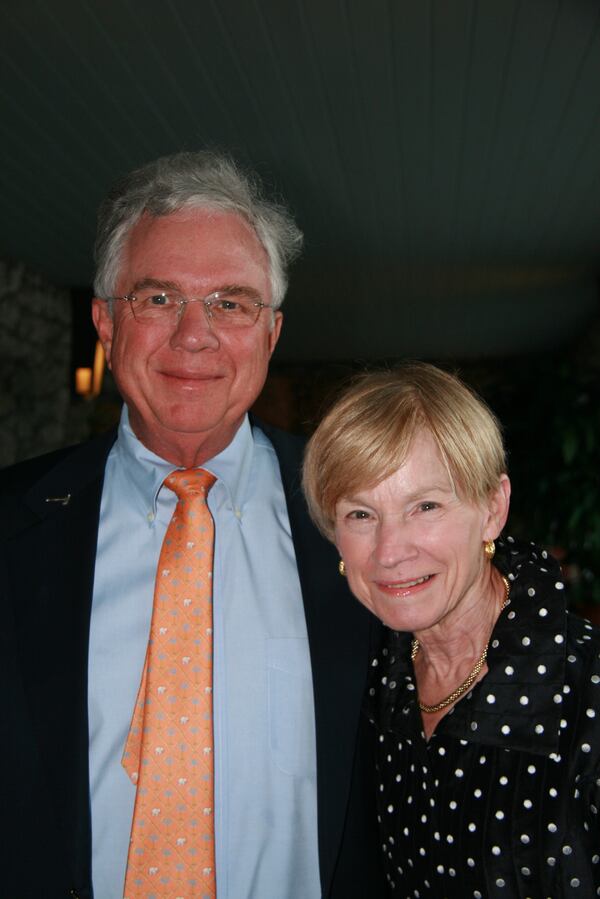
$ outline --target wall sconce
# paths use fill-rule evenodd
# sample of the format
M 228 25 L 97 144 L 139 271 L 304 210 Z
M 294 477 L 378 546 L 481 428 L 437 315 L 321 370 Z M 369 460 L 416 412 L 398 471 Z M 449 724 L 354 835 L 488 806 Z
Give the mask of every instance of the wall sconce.
M 79 396 L 89 399 L 93 398 L 99 395 L 101 391 L 103 378 L 105 367 L 105 357 L 103 347 L 98 339 L 95 345 L 94 354 L 93 367 L 77 367 L 75 370 L 75 393 Z
M 72 334 L 70 379 L 73 395 L 85 399 L 91 399 L 98 396 L 101 392 L 105 367 L 105 355 L 92 322 L 90 307 L 92 292 L 89 288 L 71 288 L 71 310 Z

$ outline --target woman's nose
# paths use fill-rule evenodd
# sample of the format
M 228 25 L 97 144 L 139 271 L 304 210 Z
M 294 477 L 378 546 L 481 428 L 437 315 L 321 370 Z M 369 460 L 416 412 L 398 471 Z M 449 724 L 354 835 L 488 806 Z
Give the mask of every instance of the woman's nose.
M 417 552 L 416 546 L 412 536 L 410 526 L 396 519 L 389 522 L 381 522 L 378 528 L 374 554 L 375 561 L 383 567 L 390 568 L 395 566 L 404 561 L 413 559 Z

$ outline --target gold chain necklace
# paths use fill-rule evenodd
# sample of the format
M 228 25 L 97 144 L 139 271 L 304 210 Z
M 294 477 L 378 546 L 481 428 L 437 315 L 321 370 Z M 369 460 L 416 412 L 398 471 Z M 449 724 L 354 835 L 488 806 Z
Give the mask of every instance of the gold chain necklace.
M 488 643 L 485 647 L 483 652 L 470 673 L 464 681 L 451 693 L 444 699 L 433 705 L 426 705 L 419 700 L 418 704 L 421 711 L 427 713 L 434 713 L 446 708 L 467 692 L 474 682 L 481 671 L 487 657 Z M 507 578 L 503 576 L 502 579 L 505 589 L 505 595 L 500 612 L 504 609 L 508 603 L 510 591 L 510 584 Z M 413 662 L 420 648 L 419 639 L 415 638 L 412 642 L 411 647 L 411 659 Z

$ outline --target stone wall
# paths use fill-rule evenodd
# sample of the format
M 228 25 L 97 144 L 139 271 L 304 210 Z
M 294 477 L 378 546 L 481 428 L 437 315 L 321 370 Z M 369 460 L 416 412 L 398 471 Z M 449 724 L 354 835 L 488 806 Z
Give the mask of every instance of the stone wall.
M 71 299 L 69 291 L 51 286 L 38 276 L 31 274 L 21 265 L 0 261 L 0 467 L 56 448 L 68 442 L 73 430 L 70 384 L 71 328 Z

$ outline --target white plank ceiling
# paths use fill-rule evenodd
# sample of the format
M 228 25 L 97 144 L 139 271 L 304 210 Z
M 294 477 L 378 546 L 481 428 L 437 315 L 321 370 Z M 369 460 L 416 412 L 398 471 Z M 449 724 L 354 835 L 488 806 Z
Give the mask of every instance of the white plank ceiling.
M 0 258 L 20 260 L 56 283 L 82 286 L 91 281 L 95 207 L 113 180 L 132 167 L 160 154 L 210 145 L 228 150 L 266 175 L 292 207 L 306 235 L 306 252 L 294 270 L 280 360 L 501 354 L 553 347 L 580 331 L 597 312 L 600 259 L 600 3 L 596 0 L 118 0 L 0 0 Z

